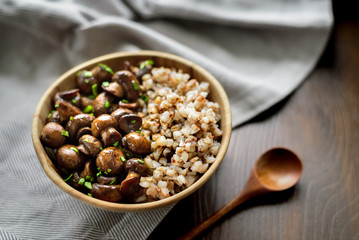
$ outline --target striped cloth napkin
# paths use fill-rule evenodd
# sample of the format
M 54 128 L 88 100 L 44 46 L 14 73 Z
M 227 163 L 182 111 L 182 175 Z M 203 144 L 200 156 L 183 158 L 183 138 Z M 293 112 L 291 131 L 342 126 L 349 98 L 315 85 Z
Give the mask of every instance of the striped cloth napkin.
M 268 1 L 250 0 L 171 0 L 104 0 L 50 1 L 36 0 L 1 0 L 0 5 L 0 108 L 1 112 L 0 125 L 0 239 L 146 239 L 172 207 L 168 207 L 154 211 L 135 213 L 117 213 L 96 209 L 70 197 L 52 183 L 43 172 L 32 145 L 31 136 L 31 123 L 36 104 L 48 86 L 61 74 L 72 66 L 94 57 L 113 52 L 146 49 L 165 51 L 183 56 L 203 66 L 221 81 L 230 99 L 233 118 L 233 126 L 237 126 L 281 100 L 295 89 L 313 69 L 325 46 L 331 30 L 333 20 L 330 0 L 272 0 Z

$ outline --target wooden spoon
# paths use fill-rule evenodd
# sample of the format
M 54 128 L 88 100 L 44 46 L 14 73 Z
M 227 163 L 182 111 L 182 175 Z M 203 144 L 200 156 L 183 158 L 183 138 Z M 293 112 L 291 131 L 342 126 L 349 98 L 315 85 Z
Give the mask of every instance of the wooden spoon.
M 179 239 L 183 240 L 192 239 L 198 236 L 227 214 L 229 212 L 241 204 L 250 199 L 261 194 L 286 190 L 294 186 L 298 181 L 302 172 L 302 163 L 298 156 L 288 149 L 280 148 L 273 148 L 264 153 L 257 161 L 246 184 L 240 193 L 233 199 L 225 205 L 210 217 L 184 235 Z

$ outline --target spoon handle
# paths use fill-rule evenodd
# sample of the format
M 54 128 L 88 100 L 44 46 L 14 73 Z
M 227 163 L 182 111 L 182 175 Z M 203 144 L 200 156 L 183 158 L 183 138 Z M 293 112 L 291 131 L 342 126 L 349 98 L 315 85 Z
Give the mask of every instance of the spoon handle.
M 181 237 L 180 236 L 179 240 L 188 240 L 193 239 L 201 234 L 228 213 L 233 209 L 235 208 L 246 201 L 251 198 L 255 195 L 258 195 L 254 192 L 243 192 L 243 191 L 240 193 L 233 199 L 221 208 L 211 216 L 207 219 L 198 225 Z

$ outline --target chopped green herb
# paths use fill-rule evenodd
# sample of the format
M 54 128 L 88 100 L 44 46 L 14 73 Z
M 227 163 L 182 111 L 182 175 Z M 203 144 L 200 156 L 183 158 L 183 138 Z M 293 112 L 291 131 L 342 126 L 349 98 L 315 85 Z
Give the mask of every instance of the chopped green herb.
M 76 104 L 77 102 L 77 100 L 76 99 L 72 99 L 72 103 Z
M 86 194 L 91 197 L 93 197 L 91 193 Z
M 122 99 L 123 104 L 124 103 L 128 103 L 129 101 L 126 99 Z
M 89 181 L 91 178 L 91 176 L 87 175 L 85 178 L 86 181 Z
M 73 179 L 73 182 L 76 182 L 76 179 Z
M 99 171 L 102 169 L 99 167 L 96 169 Z
M 104 69 L 108 72 L 112 74 L 114 74 L 113 70 L 111 68 L 104 64 L 100 63 L 99 66 Z
M 69 137 L 69 132 L 64 130 L 62 132 L 61 130 L 61 135 L 64 136 Z
M 85 69 L 84 74 L 84 76 L 87 78 L 89 78 L 93 76 L 92 72 L 90 71 L 86 71 Z
M 125 162 L 127 160 L 122 156 L 120 157 L 121 161 Z
M 94 114 L 92 113 L 88 114 L 94 117 Z
M 97 177 L 101 175 L 102 173 L 100 170 L 96 175 Z
M 69 120 L 70 118 L 70 121 L 73 121 L 74 117 L 73 119 L 73 116 L 70 116 Z
M 134 79 L 132 82 L 133 87 L 135 90 L 139 90 L 139 87 L 136 81 Z
M 115 147 L 117 147 L 119 143 L 119 141 L 117 141 L 112 145 Z
M 57 108 L 59 107 L 59 104 L 55 104 L 54 107 Z
M 49 119 L 55 111 L 56 110 L 52 110 L 48 115 L 47 118 Z
M 154 65 L 154 61 L 150 59 L 145 61 L 144 61 L 141 63 L 139 68 L 142 69 L 146 67 L 146 65 L 150 65 L 153 66 Z
M 140 159 L 137 161 L 142 164 L 144 164 L 144 161 Z
M 80 178 L 80 181 L 79 179 L 78 184 L 83 185 L 85 183 L 85 179 L 84 178 Z
M 84 72 L 84 70 L 80 70 L 82 71 L 77 72 L 76 76 L 78 77 L 79 76 Z
M 87 79 L 86 78 L 84 82 L 87 84 L 89 83 L 89 80 Z
M 100 150 L 103 150 L 103 147 L 100 147 Z
M 98 85 L 97 84 L 93 84 L 91 87 L 92 89 L 92 93 L 94 96 L 95 98 L 98 94 Z
M 115 179 L 111 181 L 110 184 L 111 185 L 113 185 L 116 181 L 116 179 Z
M 93 111 L 94 110 L 92 105 L 90 105 L 86 106 L 86 107 L 83 111 L 84 113 L 88 113 Z
M 130 153 L 126 152 L 125 155 L 128 157 L 130 157 Z
M 68 181 L 73 175 L 72 172 L 65 180 L 64 178 L 64 182 Z
M 108 172 L 106 171 L 103 173 L 106 175 L 108 175 Z
M 74 147 L 71 147 L 69 148 L 77 153 L 79 153 L 78 149 Z
M 92 189 L 92 185 L 91 182 L 85 182 L 84 185 L 85 187 L 91 190 Z
M 105 106 L 105 108 L 109 108 L 110 106 L 110 102 L 108 101 L 106 101 Z
M 106 81 L 101 84 L 105 87 L 108 87 L 109 86 L 109 82 L 107 81 Z
M 85 138 L 84 140 L 85 142 L 89 142 L 88 138 Z
M 110 169 L 107 169 L 108 174 L 109 173 L 113 170 L 109 168 Z
M 96 98 L 92 95 L 89 95 L 88 97 L 89 99 L 94 100 Z
M 136 123 L 136 120 L 131 120 L 131 124 L 132 124 Z
M 142 95 L 140 96 L 142 100 L 146 103 L 148 102 L 148 96 L 146 95 Z
M 142 132 L 140 130 L 136 130 L 136 132 L 142 135 Z
M 138 129 L 141 131 L 142 130 L 142 126 Z

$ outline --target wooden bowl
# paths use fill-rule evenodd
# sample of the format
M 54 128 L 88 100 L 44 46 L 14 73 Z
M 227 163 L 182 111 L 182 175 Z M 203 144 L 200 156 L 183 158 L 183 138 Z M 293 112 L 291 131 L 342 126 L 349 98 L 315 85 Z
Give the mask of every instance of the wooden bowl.
M 62 75 L 49 87 L 40 100 L 35 111 L 32 124 L 32 138 L 35 149 L 44 171 L 53 182 L 68 194 L 88 204 L 99 208 L 113 211 L 128 212 L 149 210 L 158 208 L 175 203 L 193 193 L 206 182 L 207 182 L 219 166 L 224 157 L 228 147 L 231 134 L 231 115 L 229 101 L 227 96 L 221 84 L 208 72 L 198 65 L 190 61 L 178 56 L 166 53 L 154 51 L 142 51 L 138 52 L 124 52 L 114 53 L 98 57 L 85 62 L 74 67 Z M 123 66 L 123 62 L 127 60 L 132 64 L 136 64 L 139 62 L 148 59 L 154 60 L 156 66 L 162 66 L 179 69 L 182 69 L 184 73 L 189 73 L 192 78 L 210 83 L 210 93 L 208 98 L 219 103 L 220 107 L 221 121 L 221 127 L 223 134 L 220 148 L 215 161 L 210 167 L 204 175 L 188 188 L 168 198 L 152 202 L 128 204 L 124 203 L 114 203 L 105 201 L 90 197 L 75 189 L 66 183 L 58 173 L 48 154 L 40 141 L 40 135 L 43 127 L 46 123 L 47 116 L 52 108 L 52 98 L 56 92 L 72 89 L 76 87 L 76 73 L 81 70 L 85 69 L 90 70 L 99 63 L 103 63 L 116 70 Z

